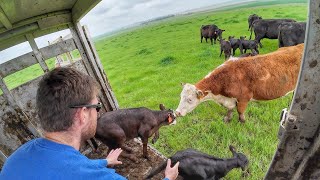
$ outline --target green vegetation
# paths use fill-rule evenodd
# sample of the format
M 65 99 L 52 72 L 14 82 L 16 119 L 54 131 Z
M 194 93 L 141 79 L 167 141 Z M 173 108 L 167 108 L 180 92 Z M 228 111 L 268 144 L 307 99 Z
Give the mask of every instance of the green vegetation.
M 166 107 L 175 109 L 179 104 L 181 88 L 180 82 L 194 83 L 201 79 L 215 68 L 224 62 L 224 57 L 219 57 L 219 44 L 200 43 L 199 29 L 202 24 L 215 24 L 219 27 L 226 30 L 222 36 L 227 38 L 230 34 L 238 37 L 242 35 L 250 36 L 248 29 L 247 19 L 249 15 L 255 13 L 265 18 L 293 18 L 299 21 L 305 20 L 307 16 L 307 4 L 282 5 L 264 6 L 226 11 L 196 14 L 170 19 L 166 21 L 156 22 L 150 25 L 139 28 L 131 32 L 127 32 L 96 41 L 96 46 L 101 60 L 121 108 L 137 107 L 144 106 L 157 110 L 160 103 L 164 103 Z M 231 157 L 228 147 L 230 143 L 249 156 L 251 174 L 244 179 L 262 179 L 267 171 L 278 142 L 277 136 L 280 112 L 291 103 L 291 94 L 289 96 L 272 101 L 260 102 L 251 102 L 246 112 L 247 122 L 241 125 L 237 120 L 238 116 L 235 111 L 231 124 L 225 124 L 222 120 L 227 110 L 213 102 L 206 102 L 201 104 L 192 112 L 185 117 L 179 118 L 176 126 L 169 126 L 161 128 L 160 139 L 154 146 L 168 157 L 179 149 L 194 148 L 207 153 L 221 157 Z M 277 40 L 270 40 L 264 39 L 262 42 L 265 47 L 259 50 L 263 54 L 277 50 Z M 240 170 L 234 170 L 225 179 L 242 179 Z M 238 49 L 236 55 L 240 54 Z
M 180 82 L 195 83 L 225 61 L 223 56 L 219 58 L 220 48 L 218 44 L 200 43 L 200 26 L 204 24 L 215 24 L 226 30 L 222 36 L 226 38 L 231 35 L 238 37 L 243 35 L 250 36 L 248 29 L 247 19 L 249 15 L 255 13 L 265 18 L 293 18 L 299 21 L 307 20 L 307 4 L 288 4 L 268 6 L 259 6 L 267 3 L 258 3 L 259 7 L 246 6 L 244 9 L 236 8 L 226 11 L 212 12 L 195 14 L 173 18 L 138 28 L 130 32 L 121 33 L 115 36 L 101 39 L 96 42 L 96 48 L 121 108 L 138 107 L 143 106 L 157 110 L 160 103 L 164 103 L 167 108 L 175 109 L 179 104 L 181 88 Z M 241 170 L 233 170 L 225 179 L 248 179 L 253 180 L 262 179 L 267 171 L 278 142 L 277 136 L 280 112 L 291 103 L 291 95 L 272 101 L 250 103 L 246 112 L 247 123 L 241 125 L 237 120 L 236 112 L 231 123 L 226 125 L 222 120 L 227 110 L 213 102 L 206 102 L 201 104 L 192 112 L 186 116 L 178 119 L 178 125 L 161 127 L 160 137 L 155 147 L 166 156 L 172 155 L 176 151 L 188 148 L 193 148 L 220 157 L 232 157 L 227 147 L 231 144 L 249 157 L 251 174 L 245 178 L 241 177 Z M 10 89 L 41 75 L 42 71 L 38 64 L 5 78 Z M 269 40 L 265 39 L 261 41 L 264 47 L 259 51 L 263 54 L 277 50 L 277 40 Z M 48 60 L 50 68 L 54 66 L 53 60 Z M 240 54 L 237 49 L 236 56 Z

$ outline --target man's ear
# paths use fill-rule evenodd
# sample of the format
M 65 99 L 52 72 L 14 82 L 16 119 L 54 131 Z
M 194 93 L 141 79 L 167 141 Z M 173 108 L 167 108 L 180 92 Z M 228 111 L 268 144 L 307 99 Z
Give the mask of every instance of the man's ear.
M 76 125 L 74 126 L 79 127 L 83 125 L 84 123 L 85 125 L 85 121 L 88 115 L 85 110 L 87 108 L 77 108 L 73 121 L 73 125 Z

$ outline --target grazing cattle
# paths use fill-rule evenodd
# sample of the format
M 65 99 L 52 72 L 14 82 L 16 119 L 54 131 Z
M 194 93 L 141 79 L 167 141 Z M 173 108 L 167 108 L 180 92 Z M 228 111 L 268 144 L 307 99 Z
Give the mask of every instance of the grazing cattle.
M 161 111 L 157 111 L 142 107 L 138 108 L 122 109 L 114 111 L 107 112 L 101 116 L 98 120 L 96 133 L 95 137 L 102 141 L 102 142 L 108 146 L 109 150 L 119 148 L 119 147 L 129 152 L 133 151 L 124 145 L 125 141 L 138 137 L 140 137 L 142 141 L 143 145 L 143 157 L 148 158 L 147 152 L 147 148 L 148 138 L 155 134 L 155 135 L 152 141 L 154 143 L 159 138 L 159 134 L 158 130 L 162 125 L 166 125 L 174 123 L 176 117 L 173 110 L 165 110 L 165 108 L 161 103 L 160 105 Z M 134 161 L 137 161 L 136 157 L 127 154 L 123 152 L 122 155 Z
M 198 151 L 193 149 L 189 149 L 177 152 L 172 156 L 170 158 L 173 164 L 177 163 L 179 161 L 180 163 L 178 168 L 179 174 L 185 180 L 207 180 L 211 179 L 213 180 L 217 180 L 227 175 L 228 172 L 235 168 L 241 168 L 244 172 L 247 167 L 249 163 L 249 161 L 245 155 L 241 153 L 236 152 L 234 146 L 229 146 L 230 151 L 232 152 L 233 156 L 232 158 L 223 158 L 225 159 L 215 157 Z M 162 162 L 158 167 L 153 170 L 147 175 L 146 179 L 149 179 L 163 170 L 166 166 L 166 162 Z
M 296 22 L 295 20 L 289 19 L 257 19 L 259 20 L 255 20 L 252 25 L 251 30 L 250 38 L 248 39 L 251 39 L 252 33 L 252 28 L 254 31 L 255 35 L 255 39 L 259 44 L 262 49 L 261 39 L 265 38 L 272 39 L 276 39 L 278 38 L 279 30 L 279 25 L 284 22 Z
M 240 39 L 235 39 L 234 36 L 229 36 L 229 38 L 228 38 L 231 45 L 232 50 L 233 50 L 232 54 L 234 57 L 235 53 L 236 49 L 238 49 L 240 46 Z
M 248 27 L 249 25 L 248 30 L 249 31 L 252 26 L 253 22 L 256 20 L 262 19 L 262 17 L 257 15 L 258 14 L 253 14 L 249 16 L 248 19 Z
M 252 51 L 250 52 L 254 52 L 254 51 L 258 54 L 259 54 L 258 45 L 258 43 L 256 41 L 252 40 L 246 40 L 246 38 L 245 40 L 246 36 L 242 37 L 244 36 L 240 36 L 240 45 L 239 47 L 241 54 L 246 53 L 246 50 L 249 49 Z M 244 53 L 243 51 L 244 49 Z
M 222 52 L 224 52 L 225 56 L 225 60 L 229 58 L 231 55 L 231 45 L 229 41 L 225 41 L 224 39 L 220 39 L 220 52 L 221 50 L 219 58 L 220 56 L 221 58 Z
M 281 23 L 279 26 L 279 33 L 278 37 L 279 45 L 279 49 L 280 47 L 293 46 L 302 43 L 304 43 L 306 27 L 306 22 L 284 22 L 286 23 Z
M 284 96 L 295 88 L 299 72 L 302 54 L 304 45 L 299 43 L 299 45 L 280 48 L 276 51 L 267 54 L 250 57 L 238 58 L 240 59 L 234 58 L 225 62 L 214 70 L 203 79 L 198 82 L 194 85 L 190 84 L 185 84 L 181 93 L 181 99 L 178 107 L 176 111 L 177 116 L 184 116 L 198 106 L 202 102 L 212 100 L 222 105 L 228 109 L 227 115 L 224 117 L 225 122 L 230 122 L 233 110 L 236 106 L 239 116 L 239 122 L 245 122 L 245 117 L 244 113 L 248 104 L 252 100 L 272 100 Z
M 212 39 L 214 39 L 214 43 L 216 44 L 216 40 L 218 36 L 220 40 L 221 38 L 222 40 L 222 32 L 226 30 L 219 29 L 216 25 L 212 24 L 214 25 L 202 25 L 200 29 L 201 42 L 202 44 L 202 39 L 205 38 L 207 43 L 207 39 L 209 38 L 211 42 L 211 45 L 213 45 L 213 43 Z

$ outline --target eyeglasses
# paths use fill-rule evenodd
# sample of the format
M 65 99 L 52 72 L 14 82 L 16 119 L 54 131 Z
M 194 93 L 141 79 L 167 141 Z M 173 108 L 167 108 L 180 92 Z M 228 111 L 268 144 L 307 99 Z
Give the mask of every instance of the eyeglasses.
M 69 108 L 80 108 L 84 107 L 89 108 L 95 108 L 98 113 L 102 107 L 102 103 L 100 102 L 99 102 L 96 104 L 82 105 L 73 105 L 75 106 L 71 105 L 70 104 Z

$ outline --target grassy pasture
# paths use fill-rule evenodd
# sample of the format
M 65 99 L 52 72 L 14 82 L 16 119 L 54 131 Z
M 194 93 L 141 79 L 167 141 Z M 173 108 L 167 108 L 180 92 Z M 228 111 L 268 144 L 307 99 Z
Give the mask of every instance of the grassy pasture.
M 251 14 L 255 13 L 265 18 L 292 18 L 302 22 L 307 18 L 307 4 L 287 4 L 279 5 L 245 8 L 241 9 L 189 15 L 155 23 L 132 31 L 101 39 L 96 42 L 96 47 L 121 108 L 138 107 L 143 106 L 158 110 L 159 103 L 163 103 L 169 108 L 175 109 L 179 104 L 181 88 L 180 82 L 194 83 L 201 79 L 224 61 L 224 57 L 219 57 L 219 45 L 215 43 L 212 47 L 209 42 L 200 44 L 200 25 L 205 24 L 215 24 L 219 27 L 226 30 L 222 36 L 227 38 L 230 34 L 238 37 L 242 35 L 251 36 L 248 30 L 247 17 Z M 213 102 L 206 102 L 201 104 L 192 112 L 179 120 L 176 126 L 165 127 L 161 128 L 161 136 L 155 147 L 163 153 L 168 156 L 179 150 L 192 148 L 221 157 L 230 157 L 231 154 L 228 149 L 229 144 L 233 144 L 239 150 L 247 154 L 250 160 L 250 169 L 252 173 L 244 179 L 262 179 L 267 171 L 278 142 L 277 135 L 279 123 L 279 117 L 281 110 L 290 104 L 292 95 L 275 100 L 263 102 L 251 102 L 246 112 L 247 123 L 243 124 L 238 123 L 236 112 L 231 124 L 224 124 L 222 120 L 227 110 Z M 261 41 L 265 47 L 259 50 L 263 54 L 277 50 L 277 40 L 269 40 L 265 39 Z M 240 170 L 234 170 L 225 179 L 242 179 Z M 238 49 L 236 55 L 240 54 Z
M 302 22 L 307 18 L 307 4 L 283 4 L 279 5 L 252 7 L 245 6 L 224 11 L 201 13 L 178 17 L 155 23 L 134 30 L 130 32 L 121 33 L 115 36 L 103 38 L 96 42 L 96 48 L 121 108 L 138 107 L 143 106 L 153 109 L 158 109 L 159 103 L 164 103 L 167 108 L 176 109 L 179 103 L 181 89 L 180 82 L 195 83 L 225 61 L 223 56 L 219 58 L 220 48 L 218 44 L 200 43 L 200 26 L 204 24 L 215 24 L 226 31 L 222 34 L 226 39 L 230 34 L 238 37 L 243 35 L 250 36 L 248 29 L 247 19 L 249 15 L 255 13 L 265 18 L 292 18 Z M 241 177 L 240 169 L 232 171 L 225 179 L 248 179 L 253 180 L 262 179 L 267 171 L 278 142 L 277 136 L 280 111 L 291 103 L 291 95 L 276 100 L 263 102 L 250 102 L 246 112 L 246 124 L 240 124 L 237 120 L 238 116 L 235 112 L 231 124 L 225 124 L 222 120 L 227 110 L 213 102 L 206 102 L 201 104 L 192 112 L 183 118 L 179 118 L 176 126 L 164 127 L 160 130 L 160 138 L 154 146 L 167 157 L 180 149 L 194 148 L 207 153 L 221 157 L 231 157 L 228 147 L 231 143 L 240 151 L 249 156 L 251 174 L 245 178 Z M 38 76 L 43 74 L 39 65 L 35 65 L 22 71 L 5 78 L 6 82 L 11 89 Z M 265 48 L 259 49 L 262 54 L 277 50 L 277 40 L 269 40 L 265 39 L 261 41 Z M 47 61 L 50 69 L 54 67 L 54 60 Z M 237 49 L 236 56 L 241 53 Z M 301 0 L 292 0 L 297 3 Z

